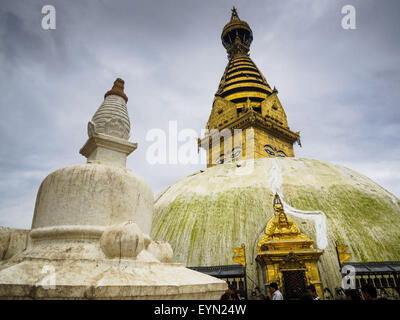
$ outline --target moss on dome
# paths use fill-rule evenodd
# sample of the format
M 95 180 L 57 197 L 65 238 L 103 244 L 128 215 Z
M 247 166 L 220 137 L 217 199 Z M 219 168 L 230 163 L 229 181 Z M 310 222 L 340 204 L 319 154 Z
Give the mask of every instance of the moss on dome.
M 174 250 L 175 260 L 192 266 L 233 264 L 231 249 L 245 243 L 247 248 L 248 274 L 254 280 L 258 278 L 255 261 L 257 242 L 264 232 L 266 224 L 273 215 L 272 201 L 275 192 L 273 179 L 277 176 L 273 171 L 278 166 L 281 179 L 280 188 L 286 202 L 291 206 L 301 210 L 322 210 L 327 217 L 327 234 L 328 244 L 320 260 L 319 266 L 323 286 L 333 289 L 339 284 L 339 268 L 334 245 L 335 239 L 348 244 L 353 255 L 352 261 L 369 261 L 400 260 L 400 229 L 394 226 L 400 226 L 400 201 L 391 194 L 371 180 L 345 167 L 315 160 L 290 158 L 280 159 L 264 159 L 255 160 L 253 170 L 246 174 L 241 174 L 235 164 L 226 164 L 210 168 L 202 172 L 183 178 L 159 195 L 156 201 L 151 234 L 153 238 L 168 241 Z M 315 241 L 317 232 L 312 221 L 293 216 L 302 231 Z M 247 162 L 240 168 L 246 168 Z

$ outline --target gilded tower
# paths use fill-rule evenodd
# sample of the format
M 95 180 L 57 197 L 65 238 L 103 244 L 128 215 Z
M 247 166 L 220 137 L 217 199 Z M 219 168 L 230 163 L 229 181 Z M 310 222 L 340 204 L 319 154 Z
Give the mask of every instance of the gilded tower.
M 272 157 L 294 157 L 293 145 L 296 141 L 300 142 L 299 132 L 292 132 L 289 128 L 285 112 L 279 100 L 277 90 L 270 87 L 265 78 L 249 56 L 249 51 L 253 36 L 252 31 L 248 24 L 240 19 L 234 6 L 230 21 L 224 26 L 221 37 L 222 43 L 227 51 L 229 61 L 220 82 L 213 104 L 212 110 L 207 124 L 205 137 L 198 142 L 208 151 L 207 162 L 207 167 L 241 159 Z

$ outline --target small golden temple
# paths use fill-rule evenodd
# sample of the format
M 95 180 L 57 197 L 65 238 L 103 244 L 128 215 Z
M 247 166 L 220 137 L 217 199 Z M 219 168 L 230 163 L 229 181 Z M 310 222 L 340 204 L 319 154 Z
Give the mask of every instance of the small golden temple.
M 313 242 L 304 234 L 300 230 L 295 221 L 286 215 L 282 203 L 278 194 L 276 194 L 274 200 L 274 216 L 268 223 L 265 230 L 265 234 L 258 242 L 258 254 L 256 260 L 260 266 L 263 273 L 263 277 L 264 285 L 275 281 L 285 293 L 288 299 L 300 296 L 305 290 L 306 285 L 314 285 L 319 296 L 323 296 L 318 267 L 318 259 L 323 254 L 323 250 L 314 249 Z
M 294 157 L 293 145 L 296 141 L 300 143 L 300 132 L 292 132 L 289 127 L 286 114 L 278 97 L 278 92 L 277 88 L 272 89 L 263 75 L 249 56 L 249 51 L 253 36 L 252 30 L 247 23 L 239 18 L 237 11 L 233 7 L 230 21 L 224 26 L 221 37 L 222 45 L 226 48 L 229 60 L 216 93 L 211 113 L 207 122 L 205 137 L 198 143 L 208 152 L 207 161 L 207 167 L 241 159 L 272 157 Z

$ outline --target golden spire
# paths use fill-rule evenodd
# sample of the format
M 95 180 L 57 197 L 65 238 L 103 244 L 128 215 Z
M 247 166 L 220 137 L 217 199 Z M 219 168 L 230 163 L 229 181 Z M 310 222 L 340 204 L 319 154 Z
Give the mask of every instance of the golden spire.
M 248 54 L 253 37 L 252 31 L 248 24 L 239 18 L 236 8 L 233 7 L 230 21 L 224 26 L 221 37 L 223 46 L 226 48 L 228 54 L 229 62 L 226 68 L 216 95 L 235 103 L 244 103 L 248 104 L 248 99 L 252 102 L 260 102 L 268 97 L 268 95 L 272 94 L 272 90 L 263 76 Z
M 283 206 L 279 195 L 278 194 L 277 192 L 274 197 L 273 206 L 275 214 L 279 211 L 282 210 L 283 212 Z
M 217 129 L 220 133 L 225 129 L 233 130 L 238 129 L 254 129 L 255 142 L 254 148 L 244 149 L 240 156 L 236 156 L 234 150 L 240 147 L 240 143 L 232 139 L 226 143 L 230 150 L 223 150 L 218 145 L 210 149 L 207 136 L 199 142 L 208 152 L 207 167 L 223 163 L 222 159 L 235 159 L 273 157 L 294 157 L 293 144 L 300 139 L 299 132 L 292 132 L 289 127 L 285 111 L 278 98 L 278 92 L 276 88 L 272 89 L 261 72 L 249 56 L 249 52 L 253 37 L 253 33 L 248 23 L 240 19 L 237 10 L 233 6 L 230 21 L 224 26 L 221 36 L 222 43 L 227 51 L 229 61 L 216 92 L 212 110 L 206 126 L 207 130 Z M 244 147 L 243 139 L 247 135 L 243 133 L 241 142 Z M 219 139 L 213 136 L 214 141 Z
M 232 13 L 231 17 L 231 21 L 234 20 L 240 20 L 239 16 L 238 15 L 237 10 L 234 5 L 232 9 L 231 8 Z

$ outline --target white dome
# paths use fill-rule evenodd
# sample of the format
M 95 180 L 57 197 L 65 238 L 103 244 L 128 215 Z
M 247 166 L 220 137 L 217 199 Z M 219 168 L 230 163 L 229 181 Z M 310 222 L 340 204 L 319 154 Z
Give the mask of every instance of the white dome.
M 154 198 L 151 188 L 144 180 L 132 173 L 130 169 L 112 166 L 107 166 L 91 163 L 70 166 L 60 169 L 48 175 L 42 183 L 38 192 L 32 225 L 32 229 L 60 226 L 94 226 L 103 227 L 121 223 L 128 220 L 134 220 L 143 232 L 148 234 L 150 230 Z
M 232 249 L 245 243 L 247 248 L 248 274 L 253 279 L 257 279 L 256 270 L 257 242 L 264 233 L 266 224 L 273 216 L 273 197 L 277 191 L 283 200 L 286 213 L 297 222 L 302 232 L 315 241 L 314 246 L 326 251 L 320 258 L 320 273 L 324 286 L 332 289 L 339 285 L 339 268 L 335 248 L 335 239 L 348 245 L 355 261 L 367 261 L 400 260 L 400 229 L 392 226 L 400 225 L 400 200 L 368 178 L 342 166 L 314 160 L 294 158 L 264 158 L 253 161 L 240 161 L 240 167 L 233 163 L 216 166 L 186 177 L 169 187 L 156 198 L 151 235 L 154 239 L 162 239 L 169 242 L 173 248 L 176 260 L 191 266 L 206 266 L 232 264 Z

